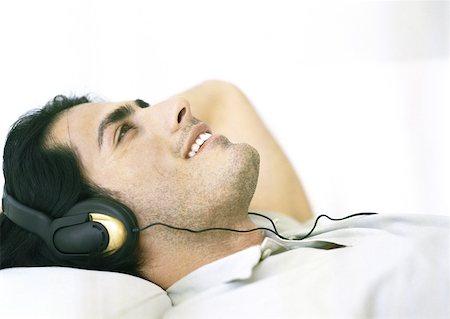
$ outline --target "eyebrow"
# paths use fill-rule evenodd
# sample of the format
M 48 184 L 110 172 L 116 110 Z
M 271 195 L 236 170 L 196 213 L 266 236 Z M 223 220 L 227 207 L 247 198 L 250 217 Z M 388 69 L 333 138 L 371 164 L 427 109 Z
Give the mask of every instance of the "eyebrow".
M 133 114 L 135 110 L 133 109 L 131 105 L 126 104 L 121 106 L 117 108 L 106 116 L 101 122 L 98 128 L 98 144 L 99 148 L 101 148 L 103 141 L 104 132 L 110 125 L 123 121 L 128 118 Z
M 135 102 L 138 106 L 138 107 L 142 108 L 146 108 L 150 106 L 150 104 L 140 99 L 136 99 Z

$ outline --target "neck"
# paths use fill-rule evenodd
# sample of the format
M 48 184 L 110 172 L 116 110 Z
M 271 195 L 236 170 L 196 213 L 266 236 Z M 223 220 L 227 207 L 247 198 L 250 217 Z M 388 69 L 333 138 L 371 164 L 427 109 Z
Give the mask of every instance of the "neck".
M 158 233 L 147 232 L 142 234 L 141 247 L 144 252 L 144 260 L 143 271 L 145 276 L 150 280 L 164 289 L 166 289 L 177 281 L 198 268 L 219 259 L 249 247 L 260 244 L 263 238 L 261 232 L 257 231 L 246 233 L 238 233 L 226 231 L 210 231 L 202 233 L 192 233 L 168 229 L 159 229 Z M 248 218 L 232 226 L 226 225 L 227 228 L 243 230 L 255 228 L 257 226 Z

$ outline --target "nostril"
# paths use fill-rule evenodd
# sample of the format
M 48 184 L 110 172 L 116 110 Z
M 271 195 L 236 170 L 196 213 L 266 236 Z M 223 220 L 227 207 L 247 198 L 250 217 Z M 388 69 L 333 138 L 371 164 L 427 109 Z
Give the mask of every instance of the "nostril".
M 179 124 L 182 120 L 186 112 L 186 108 L 184 106 L 180 111 L 178 115 L 178 122 Z

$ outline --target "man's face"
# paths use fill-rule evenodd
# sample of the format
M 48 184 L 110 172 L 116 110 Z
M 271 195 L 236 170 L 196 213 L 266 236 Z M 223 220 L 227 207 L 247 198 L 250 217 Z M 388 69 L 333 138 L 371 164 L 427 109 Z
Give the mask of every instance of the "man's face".
M 253 148 L 246 144 L 234 144 L 222 135 L 213 135 L 208 138 L 208 133 L 213 133 L 208 125 L 193 117 L 187 100 L 177 97 L 149 107 L 139 100 L 119 103 L 90 103 L 78 105 L 62 113 L 52 128 L 50 143 L 67 145 L 75 150 L 80 159 L 84 175 L 93 183 L 110 191 L 121 201 L 134 211 L 141 225 L 153 222 L 163 222 L 186 227 L 197 227 L 210 226 L 230 218 L 227 213 L 247 208 L 256 186 L 259 166 L 259 156 Z M 193 157 L 192 146 L 196 142 L 201 145 L 201 138 L 207 139 Z

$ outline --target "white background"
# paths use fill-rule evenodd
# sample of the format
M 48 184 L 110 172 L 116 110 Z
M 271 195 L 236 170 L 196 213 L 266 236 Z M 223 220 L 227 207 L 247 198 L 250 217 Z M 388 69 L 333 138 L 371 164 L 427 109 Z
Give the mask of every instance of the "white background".
M 450 118 L 449 1 L 345 1 L 229 0 L 149 1 L 13 0 L 0 3 L 0 116 L 2 145 L 10 125 L 24 112 L 42 105 L 56 94 L 91 93 L 109 100 L 144 98 L 152 104 L 206 79 L 223 79 L 238 85 L 248 96 L 271 131 L 279 140 L 300 175 L 315 212 L 338 216 L 358 212 L 450 214 Z

